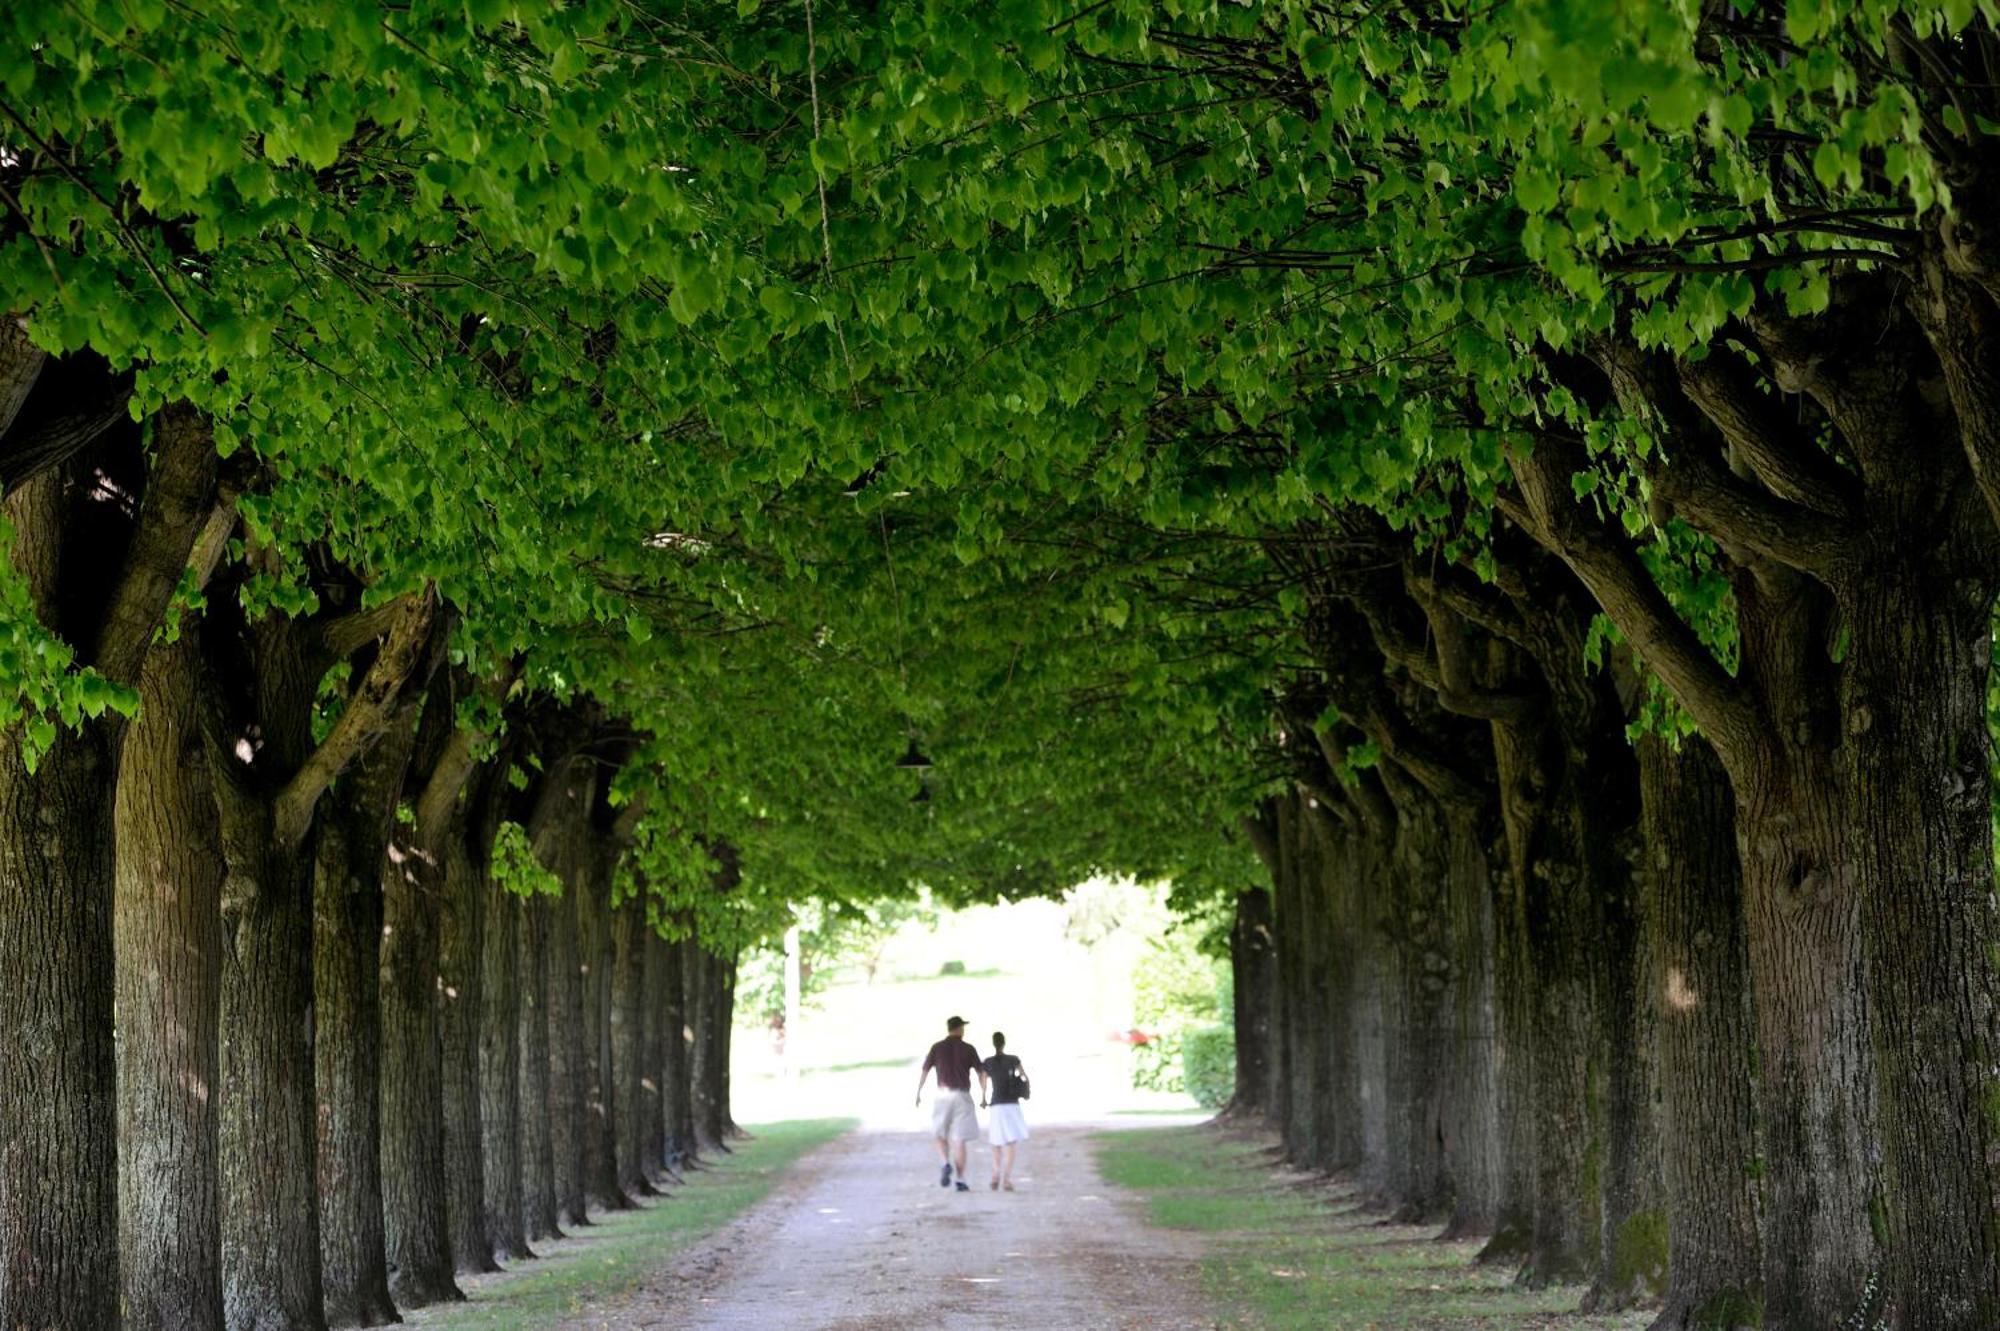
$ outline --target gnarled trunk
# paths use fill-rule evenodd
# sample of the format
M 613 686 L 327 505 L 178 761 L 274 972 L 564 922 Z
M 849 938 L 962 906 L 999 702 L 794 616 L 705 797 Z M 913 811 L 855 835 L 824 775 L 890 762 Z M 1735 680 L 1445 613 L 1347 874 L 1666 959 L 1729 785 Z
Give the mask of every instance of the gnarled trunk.
M 632 1205 L 619 1186 L 616 1082 L 612 1061 L 612 987 L 615 953 L 610 904 L 612 860 L 594 827 L 572 895 L 576 912 L 582 1016 L 581 1067 L 584 1113 L 582 1125 L 584 1184 L 588 1204 L 607 1210 L 625 1209 Z

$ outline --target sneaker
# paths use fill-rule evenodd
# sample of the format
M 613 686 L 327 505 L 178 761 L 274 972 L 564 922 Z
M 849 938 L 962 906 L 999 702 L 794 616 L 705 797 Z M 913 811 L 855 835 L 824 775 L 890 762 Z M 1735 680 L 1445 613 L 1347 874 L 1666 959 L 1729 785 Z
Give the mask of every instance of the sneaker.
M 955 1187 L 957 1192 L 970 1192 L 969 1185 L 962 1180 L 956 1181 Z
M 949 1186 L 952 1180 L 952 1171 L 951 1167 L 948 1163 L 941 1166 L 939 1183 L 940 1187 L 944 1187 Z

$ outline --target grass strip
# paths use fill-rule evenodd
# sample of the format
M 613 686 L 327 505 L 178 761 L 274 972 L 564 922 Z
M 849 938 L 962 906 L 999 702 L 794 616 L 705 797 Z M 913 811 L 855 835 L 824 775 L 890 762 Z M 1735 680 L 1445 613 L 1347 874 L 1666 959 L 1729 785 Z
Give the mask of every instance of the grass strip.
M 1575 1311 L 1581 1288 L 1526 1291 L 1512 1285 L 1512 1271 L 1474 1267 L 1478 1242 L 1436 1242 L 1437 1228 L 1387 1224 L 1361 1207 L 1355 1189 L 1272 1170 L 1269 1139 L 1198 1126 L 1111 1131 L 1094 1138 L 1099 1167 L 1106 1180 L 1140 1194 L 1155 1225 L 1204 1235 L 1203 1287 L 1221 1327 L 1279 1331 L 1516 1331 L 1621 1331 L 1648 1326 L 1650 1315 L 1585 1316 Z
M 465 1303 L 441 1306 L 406 1315 L 407 1324 L 453 1331 L 541 1331 L 626 1294 L 673 1259 L 673 1255 L 722 1226 L 767 1195 L 782 1176 L 803 1154 L 856 1126 L 851 1118 L 784 1121 L 750 1127 L 752 1139 L 735 1144 L 734 1153 L 695 1175 L 667 1199 L 636 1210 L 603 1215 L 576 1237 L 551 1246 L 536 1260 L 517 1264 L 500 1276 L 476 1279 Z

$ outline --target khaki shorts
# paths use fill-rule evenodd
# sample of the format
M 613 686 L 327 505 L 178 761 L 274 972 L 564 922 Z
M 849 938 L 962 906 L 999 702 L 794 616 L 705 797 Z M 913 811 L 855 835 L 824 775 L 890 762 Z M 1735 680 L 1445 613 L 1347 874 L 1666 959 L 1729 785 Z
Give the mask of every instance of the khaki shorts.
M 933 1131 L 936 1138 L 956 1142 L 969 1142 L 980 1136 L 980 1130 L 974 1105 L 969 1091 L 939 1091 L 933 1101 Z

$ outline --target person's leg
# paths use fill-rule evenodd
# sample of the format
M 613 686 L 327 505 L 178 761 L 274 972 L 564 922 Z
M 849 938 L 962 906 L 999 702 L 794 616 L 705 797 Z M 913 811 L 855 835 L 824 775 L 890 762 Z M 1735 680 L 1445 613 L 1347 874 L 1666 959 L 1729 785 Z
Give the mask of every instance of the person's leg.
M 1004 1157 L 1004 1163 L 1000 1163 L 1000 1172 L 1003 1183 L 1011 1186 L 1011 1177 L 1015 1161 L 1017 1148 L 1016 1144 L 1011 1142 L 995 1154 Z
M 957 1175 L 961 1180 L 964 1175 L 967 1153 L 967 1142 L 965 1138 L 961 1137 L 954 1142 L 953 1157 L 953 1164 Z
M 993 1160 L 993 1170 L 990 1188 L 997 1190 L 1002 1178 L 1002 1158 L 1003 1148 L 995 1144 L 992 1148 Z

